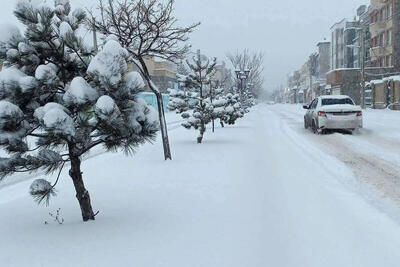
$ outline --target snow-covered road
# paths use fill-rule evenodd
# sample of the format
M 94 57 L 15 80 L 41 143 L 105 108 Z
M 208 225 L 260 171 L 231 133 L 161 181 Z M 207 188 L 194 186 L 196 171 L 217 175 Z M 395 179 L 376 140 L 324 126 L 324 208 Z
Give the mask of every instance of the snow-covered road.
M 215 135 L 207 131 L 203 145 L 195 144 L 196 133 L 179 128 L 170 133 L 174 157 L 173 162 L 162 162 L 160 143 L 143 146 L 133 159 L 117 154 L 104 154 L 84 162 L 84 174 L 94 207 L 100 214 L 94 223 L 81 223 L 78 208 L 71 183 L 65 171 L 58 187 L 59 196 L 53 200 L 49 208 L 35 206 L 27 193 L 29 182 L 24 182 L 0 189 L 0 263 L 5 266 L 88 266 L 193 267 L 265 267 L 269 266 L 284 267 L 374 266 L 387 267 L 397 266 L 400 261 L 400 225 L 391 219 L 398 209 L 376 196 L 371 188 L 363 186 L 353 169 L 334 151 L 325 151 L 325 144 L 335 144 L 336 140 L 349 138 L 338 134 L 321 137 L 334 140 L 325 142 L 302 129 L 300 107 L 259 105 L 235 127 L 217 128 Z M 60 207 L 66 223 L 44 225 L 49 210 L 53 211 Z
M 322 136 L 315 135 L 303 129 L 303 116 L 305 112 L 300 105 L 275 105 L 268 108 L 295 131 L 321 150 L 337 158 L 353 171 L 357 179 L 365 184 L 369 185 L 382 197 L 386 197 L 394 201 L 400 206 L 400 156 L 398 152 L 400 151 L 400 113 L 388 110 L 368 110 L 364 111 L 364 129 L 357 132 L 352 135 L 340 133 L 333 133 Z M 400 222 L 400 218 L 399 214 L 392 214 Z

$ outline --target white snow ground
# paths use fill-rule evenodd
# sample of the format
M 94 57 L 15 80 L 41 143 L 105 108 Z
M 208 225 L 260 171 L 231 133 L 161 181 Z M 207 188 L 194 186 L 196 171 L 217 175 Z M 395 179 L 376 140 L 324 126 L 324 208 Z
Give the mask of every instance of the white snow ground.
M 356 173 L 332 153 L 326 153 L 317 139 L 300 127 L 301 113 L 298 106 L 259 106 L 236 126 L 217 129 L 215 135 L 207 131 L 203 145 L 195 144 L 196 133 L 172 125 L 170 135 L 175 160 L 163 162 L 160 143 L 141 147 L 136 156 L 131 158 L 118 154 L 105 154 L 86 160 L 83 165 L 86 185 L 91 194 L 94 209 L 101 211 L 94 222 L 82 223 L 72 184 L 65 170 L 58 186 L 59 194 L 51 203 L 51 207 L 38 207 L 28 194 L 29 181 L 3 187 L 0 191 L 0 266 L 88 266 L 193 267 L 260 267 L 273 266 L 304 267 L 371 266 L 388 267 L 397 266 L 400 261 L 400 227 L 385 211 L 373 203 L 381 203 L 386 207 L 391 205 L 361 186 Z M 49 220 L 48 211 L 54 212 L 59 207 L 66 223 L 59 225 Z M 342 135 L 334 134 L 325 138 L 335 138 Z M 392 135 L 387 131 L 385 139 Z M 371 198 L 377 198 L 371 205 Z M 51 223 L 45 226 L 45 219 Z
M 305 112 L 300 105 L 277 105 L 268 107 L 293 129 L 319 148 L 329 154 L 337 158 L 353 171 L 358 181 L 361 181 L 369 185 L 382 196 L 394 200 L 400 207 L 400 157 L 399 153 L 400 147 L 400 113 L 395 111 L 385 110 L 374 110 L 368 109 L 363 112 L 364 120 L 364 128 L 352 135 L 339 133 L 334 133 L 322 136 L 317 136 L 303 129 L 304 125 L 303 118 Z M 393 214 L 396 218 L 400 223 L 400 214 Z

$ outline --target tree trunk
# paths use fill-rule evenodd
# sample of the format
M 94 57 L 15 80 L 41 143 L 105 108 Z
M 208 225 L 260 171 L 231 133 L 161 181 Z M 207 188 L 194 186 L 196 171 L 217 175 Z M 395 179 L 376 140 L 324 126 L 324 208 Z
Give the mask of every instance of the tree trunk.
M 203 135 L 200 131 L 200 134 L 197 138 L 197 143 L 200 144 L 202 143 Z
M 224 124 L 222 120 L 220 120 L 221 127 L 224 128 Z
M 155 93 L 157 99 L 157 103 L 161 130 L 164 153 L 165 160 L 172 160 L 172 157 L 170 147 L 168 134 L 167 127 L 164 110 L 163 103 L 162 95 L 160 92 L 156 92 L 158 93 Z
M 69 172 L 71 178 L 72 178 L 76 192 L 76 197 L 78 200 L 81 209 L 83 221 L 95 220 L 95 216 L 91 205 L 90 196 L 84 185 L 83 178 L 82 180 L 81 163 L 79 157 L 71 157 L 71 168 Z
M 205 125 L 203 121 L 201 123 L 200 129 L 200 133 L 197 139 L 197 143 L 200 144 L 202 143 L 203 138 L 205 130 Z
M 159 116 L 160 126 L 162 137 L 162 138 L 164 153 L 165 160 L 172 160 L 172 158 L 169 141 L 168 132 L 163 104 L 162 94 L 161 93 L 154 85 L 151 80 L 151 78 L 148 69 L 144 60 L 141 57 L 137 59 L 140 61 L 141 68 L 137 65 L 142 74 L 147 82 L 150 89 L 155 95 L 157 100 L 157 105 Z

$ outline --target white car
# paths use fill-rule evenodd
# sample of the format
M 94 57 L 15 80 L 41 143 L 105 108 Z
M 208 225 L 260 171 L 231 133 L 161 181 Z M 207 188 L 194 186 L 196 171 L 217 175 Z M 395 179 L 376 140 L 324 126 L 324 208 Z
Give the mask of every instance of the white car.
M 325 96 L 321 96 L 315 99 L 308 105 L 304 105 L 303 108 L 308 110 L 304 117 L 304 126 L 306 129 L 311 128 L 314 133 L 324 133 L 328 130 L 346 130 L 353 131 L 363 127 L 362 111 L 360 107 L 355 105 L 353 100 L 349 96 L 341 95 L 329 95 Z

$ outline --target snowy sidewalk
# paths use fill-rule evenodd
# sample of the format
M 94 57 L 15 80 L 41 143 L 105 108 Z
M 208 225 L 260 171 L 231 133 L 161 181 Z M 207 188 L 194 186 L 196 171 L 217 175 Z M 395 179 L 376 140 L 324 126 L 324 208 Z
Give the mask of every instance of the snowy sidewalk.
M 174 161 L 162 162 L 161 144 L 144 145 L 133 159 L 117 154 L 106 154 L 87 160 L 83 165 L 84 177 L 95 209 L 101 212 L 94 223 L 82 223 L 72 184 L 65 170 L 58 188 L 59 194 L 51 203 L 50 207 L 37 207 L 27 193 L 29 182 L 23 182 L 0 190 L 0 263 L 5 266 L 66 266 L 215 267 L 251 267 L 282 266 L 295 267 L 396 266 L 400 260 L 400 227 L 386 216 L 367 203 L 362 197 L 348 188 L 342 181 L 354 179 L 350 170 L 338 160 L 324 154 L 267 107 L 260 105 L 236 126 L 216 129 L 216 133 L 207 132 L 202 146 L 195 143 L 196 133 L 179 128 L 170 132 Z M 44 220 L 49 220 L 48 212 L 60 208 L 66 223 L 43 225 Z

